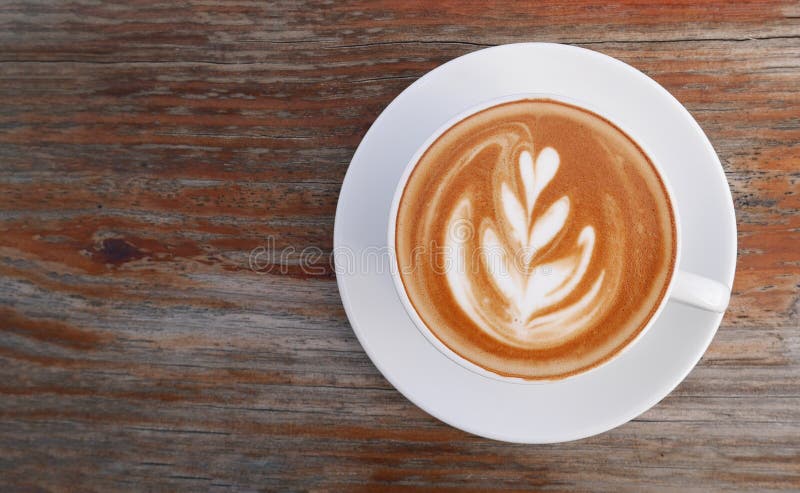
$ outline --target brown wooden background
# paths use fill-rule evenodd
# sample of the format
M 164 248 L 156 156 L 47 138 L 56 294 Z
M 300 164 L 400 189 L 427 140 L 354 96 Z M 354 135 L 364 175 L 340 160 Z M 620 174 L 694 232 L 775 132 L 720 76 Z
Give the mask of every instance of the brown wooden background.
M 592 490 L 689 489 L 800 489 L 800 3 L 672 2 L 665 4 L 438 2 L 196 2 L 0 1 L 0 491 L 263 490 L 399 491 L 439 487 L 456 491 L 536 489 Z M 531 40 L 577 44 L 617 57 L 653 76 L 690 109 L 717 148 L 733 191 L 739 227 L 739 260 L 732 304 L 722 327 L 702 362 L 668 398 L 634 421 L 605 434 L 577 442 L 550 446 L 507 445 L 468 435 L 430 418 L 395 391 L 373 367 L 349 328 L 332 273 L 306 277 L 296 268 L 265 274 L 251 271 L 247 258 L 252 249 L 315 246 L 329 254 L 338 191 L 353 152 L 372 121 L 397 94 L 425 72 L 454 57 L 490 45 Z

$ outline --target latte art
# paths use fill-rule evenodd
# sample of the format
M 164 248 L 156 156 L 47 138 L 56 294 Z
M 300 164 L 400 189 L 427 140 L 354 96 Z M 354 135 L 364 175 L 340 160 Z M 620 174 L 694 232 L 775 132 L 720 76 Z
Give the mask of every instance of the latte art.
M 460 308 L 488 335 L 509 344 L 525 348 L 546 346 L 563 341 L 582 328 L 603 307 L 601 291 L 606 271 L 600 272 L 581 296 L 571 303 L 565 303 L 577 290 L 587 273 L 596 239 L 595 231 L 591 224 L 582 228 L 573 252 L 548 262 L 538 261 L 551 243 L 558 250 L 558 236 L 567 225 L 570 208 L 570 198 L 565 195 L 546 207 L 536 205 L 538 197 L 555 175 L 560 163 L 559 154 L 549 147 L 542 150 L 534 163 L 530 150 L 522 150 L 517 157 L 518 169 L 510 169 L 512 159 L 497 164 L 497 172 L 511 177 L 510 181 L 501 178 L 494 202 L 501 204 L 497 210 L 504 216 L 500 221 L 487 217 L 481 219 L 479 248 L 484 266 L 466 266 L 468 240 L 458 230 L 459 225 L 473 222 L 471 200 L 467 194 L 460 199 L 447 224 L 445 263 L 454 267 L 447 270 L 446 275 L 452 293 Z M 491 282 L 484 285 L 479 277 L 468 274 L 476 267 L 485 269 Z M 487 302 L 500 293 L 506 308 L 499 310 Z M 506 149 L 499 154 L 510 159 L 514 154 L 513 149 Z M 515 191 L 521 189 L 521 198 Z
M 524 100 L 492 107 L 458 122 L 437 139 L 419 159 L 401 197 L 395 231 L 397 259 L 407 296 L 429 330 L 456 354 L 494 373 L 530 379 L 560 378 L 596 366 L 624 348 L 640 332 L 663 297 L 675 262 L 675 225 L 666 191 L 648 158 L 628 136 L 603 118 L 580 108 L 548 100 Z

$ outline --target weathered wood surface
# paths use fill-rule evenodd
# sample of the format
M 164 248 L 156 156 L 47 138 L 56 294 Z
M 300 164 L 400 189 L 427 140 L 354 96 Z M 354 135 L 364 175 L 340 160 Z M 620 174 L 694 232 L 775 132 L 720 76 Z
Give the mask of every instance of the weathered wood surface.
M 800 489 L 800 5 L 795 2 L 671 2 L 667 5 L 586 3 L 402 2 L 32 2 L 0 2 L 0 457 L 0 491 L 219 490 L 420 490 L 435 486 L 456 491 L 485 490 Z M 689 108 L 718 150 L 736 201 L 740 255 L 732 305 L 704 360 L 668 398 L 633 422 L 591 439 L 553 446 L 515 446 L 481 439 L 443 425 L 409 403 L 382 378 L 359 346 L 343 312 L 332 272 L 310 277 L 297 270 L 256 274 L 247 263 L 254 248 L 317 247 L 329 254 L 337 194 L 354 149 L 375 117 L 403 88 L 440 63 L 484 46 L 530 40 L 558 41 L 592 48 L 629 62 L 655 78 Z

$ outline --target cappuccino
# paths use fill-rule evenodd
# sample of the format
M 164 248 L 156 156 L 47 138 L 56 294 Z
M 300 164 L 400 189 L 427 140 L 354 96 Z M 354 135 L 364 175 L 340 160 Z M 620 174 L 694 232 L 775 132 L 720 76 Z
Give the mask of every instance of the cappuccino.
M 437 138 L 419 158 L 401 194 L 395 226 L 395 249 L 400 277 L 409 301 L 430 332 L 457 355 L 495 374 L 533 380 L 559 379 L 591 369 L 616 355 L 637 337 L 659 307 L 676 264 L 676 222 L 667 190 L 651 160 L 631 138 L 608 120 L 583 108 L 547 99 L 525 99 L 493 106 L 457 122 Z

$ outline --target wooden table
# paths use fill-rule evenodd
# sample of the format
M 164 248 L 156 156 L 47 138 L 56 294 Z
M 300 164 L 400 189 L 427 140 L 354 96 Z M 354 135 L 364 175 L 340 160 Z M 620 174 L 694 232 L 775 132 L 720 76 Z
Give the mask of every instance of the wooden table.
M 800 489 L 800 3 L 711 2 L 613 6 L 601 3 L 387 2 L 80 2 L 7 1 L 0 6 L 0 491 L 215 490 L 422 491 L 434 485 L 451 491 L 692 489 Z M 734 195 L 739 229 L 739 259 L 733 299 L 720 331 L 700 364 L 668 398 L 635 420 L 600 436 L 558 446 L 517 446 L 477 438 L 443 424 L 416 408 L 388 384 L 365 355 L 346 320 L 329 263 L 336 200 L 352 153 L 373 120 L 398 93 L 423 74 L 449 59 L 489 45 L 543 39 L 587 47 L 624 60 L 653 77 L 689 108 L 717 149 Z M 319 247 L 321 274 L 310 276 L 295 266 L 256 273 L 247 259 L 256 248 L 278 249 Z

